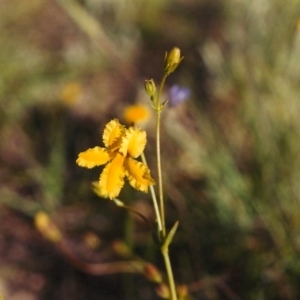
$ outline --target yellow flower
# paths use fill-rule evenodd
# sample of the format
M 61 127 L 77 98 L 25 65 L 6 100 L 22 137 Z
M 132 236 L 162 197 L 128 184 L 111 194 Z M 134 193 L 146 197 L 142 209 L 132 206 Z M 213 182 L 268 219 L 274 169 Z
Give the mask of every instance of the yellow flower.
M 150 116 L 150 111 L 148 107 L 144 105 L 138 104 L 134 105 L 132 105 L 127 107 L 124 111 L 123 116 L 126 122 L 130 124 L 132 123 L 136 124 L 141 123 L 148 121 L 148 120 Z
M 89 168 L 102 165 L 107 164 L 101 173 L 97 189 L 96 187 L 97 193 L 99 192 L 101 196 L 113 199 L 119 195 L 120 191 L 124 184 L 124 178 L 127 177 L 131 186 L 140 191 L 147 192 L 149 185 L 154 185 L 155 183 L 150 174 L 150 171 L 147 166 L 134 159 L 141 155 L 146 145 L 146 132 L 138 128 L 132 127 L 126 128 L 120 124 L 118 120 L 114 119 L 107 124 L 104 130 L 103 137 L 103 142 L 106 148 L 98 147 L 99 146 L 92 148 L 80 153 L 76 162 L 79 166 Z

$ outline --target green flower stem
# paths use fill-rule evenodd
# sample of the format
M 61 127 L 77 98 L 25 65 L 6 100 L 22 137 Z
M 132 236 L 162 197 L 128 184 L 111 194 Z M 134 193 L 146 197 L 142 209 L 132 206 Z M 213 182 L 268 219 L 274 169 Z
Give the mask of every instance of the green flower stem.
M 161 102 L 161 96 L 162 92 L 166 79 L 168 75 L 166 74 L 165 73 L 160 84 L 157 96 L 154 103 L 154 108 L 155 106 L 156 111 L 161 111 L 161 106 L 160 108 Z
M 158 183 L 158 187 L 159 201 L 160 213 L 162 225 L 162 236 L 165 237 L 166 233 L 165 222 L 164 203 L 163 194 L 162 175 L 161 165 L 160 146 L 160 124 L 161 112 L 157 111 L 156 133 L 156 145 L 157 159 L 157 163 Z
M 158 203 L 154 189 L 155 188 L 151 185 L 149 186 L 153 203 L 154 208 L 157 221 L 158 227 L 159 232 L 162 232 L 162 223 L 159 209 L 158 204 Z M 144 153 L 144 151 L 141 155 L 142 160 L 145 165 L 148 166 L 147 163 Z
M 164 260 L 166 268 L 169 285 L 171 296 L 171 300 L 177 300 L 177 297 L 175 283 L 171 264 L 169 256 L 169 246 L 171 243 L 178 227 L 179 223 L 177 220 L 165 239 L 163 245 L 161 246 L 161 250 Z
M 161 103 L 161 96 L 164 84 L 168 74 L 164 74 L 158 92 L 157 97 L 154 103 L 154 107 L 156 111 L 156 147 L 157 161 L 158 183 L 159 201 L 160 209 L 160 213 L 162 225 L 162 229 L 161 233 L 164 240 L 166 236 L 165 218 L 164 203 L 163 194 L 162 173 L 161 162 L 160 139 L 160 134 L 161 114 L 164 104 Z M 169 254 L 169 244 L 165 244 L 161 249 L 164 260 L 167 273 L 168 280 L 171 296 L 171 300 L 177 300 L 177 296 L 176 291 L 174 278 L 171 264 Z
M 157 163 L 158 183 L 159 203 L 160 209 L 160 213 L 162 224 L 162 235 L 164 238 L 166 234 L 165 223 L 164 202 L 163 195 L 162 174 L 161 167 L 161 163 L 160 142 L 160 124 L 162 107 L 161 100 L 161 96 L 164 84 L 167 77 L 166 73 L 162 79 L 159 89 L 157 97 L 154 104 L 156 111 L 156 145 Z
M 161 249 L 164 260 L 167 273 L 168 280 L 171 296 L 170 300 L 177 300 L 177 296 L 176 291 L 174 278 L 171 264 L 169 254 L 168 247 L 164 247 L 166 248 Z

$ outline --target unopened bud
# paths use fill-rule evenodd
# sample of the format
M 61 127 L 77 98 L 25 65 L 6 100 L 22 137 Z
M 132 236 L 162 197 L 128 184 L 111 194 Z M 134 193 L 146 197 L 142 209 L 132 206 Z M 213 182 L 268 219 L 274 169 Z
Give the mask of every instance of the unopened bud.
M 169 299 L 170 297 L 170 291 L 167 285 L 163 283 L 161 284 L 156 288 L 156 292 L 159 297 L 163 299 Z
M 188 289 L 186 285 L 181 285 L 177 286 L 178 299 L 181 300 L 186 300 L 188 296 Z
M 162 281 L 162 276 L 159 270 L 153 265 L 149 263 L 148 262 L 145 266 L 144 273 L 147 279 L 152 282 L 157 283 L 161 283 Z
M 112 247 L 116 253 L 124 258 L 128 258 L 132 256 L 132 254 L 131 250 L 125 243 L 120 240 L 116 240 L 112 243 Z
M 145 88 L 147 93 L 150 97 L 154 97 L 156 92 L 156 87 L 155 83 L 153 79 L 149 79 L 151 80 L 145 80 Z
M 60 242 L 62 239 L 62 235 L 60 231 L 50 218 L 45 212 L 38 212 L 35 216 L 34 222 L 37 229 L 41 232 L 44 237 L 54 243 Z
M 179 48 L 178 47 L 174 47 L 168 54 L 166 51 L 165 60 L 165 67 L 164 69 L 167 75 L 175 71 L 175 70 L 180 63 L 183 58 L 183 57 L 179 56 L 181 55 L 181 52 Z
M 83 237 L 84 243 L 91 249 L 96 249 L 101 244 L 101 240 L 99 238 L 95 233 L 91 232 L 87 232 Z

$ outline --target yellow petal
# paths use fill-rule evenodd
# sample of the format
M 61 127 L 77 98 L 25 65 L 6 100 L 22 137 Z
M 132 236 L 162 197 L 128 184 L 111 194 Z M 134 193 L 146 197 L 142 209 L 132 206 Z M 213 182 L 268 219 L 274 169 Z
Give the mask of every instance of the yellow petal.
M 145 192 L 149 191 L 148 190 L 148 186 L 150 185 L 154 185 L 155 183 L 150 174 L 150 171 L 147 166 L 146 166 L 142 163 L 135 160 L 131 158 L 126 158 L 124 162 L 124 165 L 127 178 L 128 177 L 130 185 L 136 189 Z
M 104 197 L 108 197 L 111 199 L 113 199 L 119 195 L 120 191 L 124 184 L 124 180 L 125 172 L 123 164 L 124 160 L 125 157 L 119 153 L 118 153 L 111 163 L 108 164 L 104 169 L 100 177 L 99 186 L 100 192 Z
M 110 160 L 110 156 L 108 151 L 106 149 L 99 147 L 95 147 L 87 150 L 83 152 L 79 153 L 78 157 L 76 161 L 77 164 L 82 167 L 91 168 L 102 165 L 106 163 Z
M 126 156 L 127 154 L 132 157 L 135 158 L 139 156 L 143 151 L 145 147 L 147 141 L 146 136 L 146 132 L 142 130 L 139 128 L 130 127 L 126 132 L 122 139 L 122 142 L 119 150 L 122 154 Z
M 121 138 L 124 133 L 125 129 L 124 126 L 119 123 L 118 119 L 113 119 L 115 120 L 112 120 L 108 123 L 107 124 L 104 130 L 103 137 L 103 141 L 106 147 L 108 147 L 113 150 L 117 147 L 118 148 L 120 141 L 121 143 Z

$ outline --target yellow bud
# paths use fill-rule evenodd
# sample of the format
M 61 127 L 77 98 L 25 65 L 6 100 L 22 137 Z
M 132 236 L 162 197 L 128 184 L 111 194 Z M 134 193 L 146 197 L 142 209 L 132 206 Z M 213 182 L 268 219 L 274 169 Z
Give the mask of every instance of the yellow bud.
M 188 295 L 188 289 L 186 285 L 181 285 L 177 286 L 177 289 L 178 297 L 180 300 L 184 300 L 187 299 Z
M 154 97 L 156 92 L 156 87 L 155 83 L 153 79 L 149 79 L 151 80 L 145 80 L 145 89 L 147 93 L 150 97 Z
M 91 232 L 87 232 L 84 236 L 83 239 L 85 244 L 91 249 L 95 249 L 100 246 L 101 242 L 101 241 L 97 235 L 95 233 Z
M 112 247 L 116 253 L 124 258 L 128 258 L 132 256 L 132 254 L 131 250 L 126 244 L 119 240 L 117 240 L 112 243 Z
M 162 276 L 159 270 L 153 265 L 149 263 L 148 262 L 145 266 L 144 273 L 148 280 L 152 282 L 159 283 L 163 282 L 162 281 Z
M 35 216 L 34 220 L 35 224 L 35 227 L 41 232 L 44 237 L 54 243 L 60 242 L 62 238 L 62 235 L 60 231 L 45 212 L 38 212 Z
M 166 53 L 165 58 L 165 67 L 164 69 L 167 75 L 175 71 L 175 70 L 180 63 L 183 58 L 183 57 L 179 56 L 181 55 L 181 52 L 179 48 L 175 47 L 168 53 Z
M 163 283 L 162 283 L 156 288 L 156 292 L 159 297 L 163 299 L 169 299 L 170 297 L 170 291 L 167 285 Z

